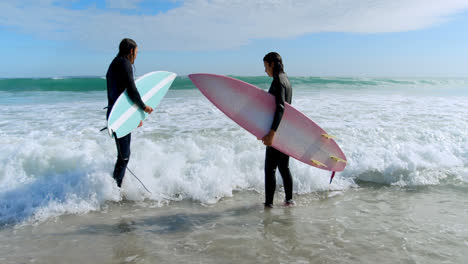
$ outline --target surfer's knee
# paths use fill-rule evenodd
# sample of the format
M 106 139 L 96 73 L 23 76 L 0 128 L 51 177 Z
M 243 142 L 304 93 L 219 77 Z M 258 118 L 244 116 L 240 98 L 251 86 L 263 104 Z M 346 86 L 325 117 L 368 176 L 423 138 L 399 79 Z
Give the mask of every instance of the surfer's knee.
M 264 168 L 265 172 L 266 173 L 270 173 L 275 174 L 278 167 L 278 163 L 273 159 L 266 159 Z
M 272 165 L 268 166 L 266 164 L 264 169 L 266 177 L 268 175 L 275 175 L 276 173 L 276 167 L 274 166 L 270 166 Z
M 121 160 L 126 160 L 128 163 L 128 161 L 130 157 L 130 151 L 125 151 L 120 153 L 119 152 L 118 159 Z
M 284 175 L 290 175 L 291 173 L 290 174 L 290 169 L 288 165 L 284 166 L 279 166 L 278 168 L 281 174 Z
M 118 157 L 116 165 L 116 167 L 125 168 L 126 168 L 127 165 L 129 161 L 129 158 L 126 158 Z

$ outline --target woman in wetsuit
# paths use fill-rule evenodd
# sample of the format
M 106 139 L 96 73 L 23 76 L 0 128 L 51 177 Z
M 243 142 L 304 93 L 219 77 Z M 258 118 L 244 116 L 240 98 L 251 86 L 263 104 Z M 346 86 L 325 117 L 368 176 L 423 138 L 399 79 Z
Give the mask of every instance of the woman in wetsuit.
M 276 108 L 273 121 L 269 133 L 262 138 L 262 142 L 267 146 L 266 150 L 265 165 L 265 207 L 270 209 L 273 205 L 273 200 L 276 187 L 276 168 L 278 168 L 282 177 L 285 194 L 285 205 L 287 206 L 294 205 L 294 201 L 292 200 L 293 182 L 289 166 L 289 156 L 279 151 L 271 146 L 274 140 L 276 131 L 280 124 L 285 108 L 285 102 L 291 104 L 292 96 L 292 89 L 288 78 L 284 71 L 284 69 L 281 56 L 275 52 L 270 52 L 263 58 L 265 70 L 268 76 L 273 78 L 270 88 L 268 92 L 275 96 Z
M 110 65 L 106 75 L 107 86 L 108 108 L 106 118 L 108 118 L 114 104 L 118 97 L 126 90 L 129 97 L 135 104 L 145 112 L 150 114 L 153 110 L 151 107 L 144 104 L 138 91 L 135 85 L 132 66 L 136 58 L 138 50 L 137 44 L 132 39 L 125 38 L 120 43 L 119 48 L 119 52 Z M 120 188 L 123 180 L 130 155 L 130 149 L 131 133 L 121 138 L 114 137 L 116 142 L 117 152 L 118 153 L 113 175 L 118 187 Z M 141 121 L 139 126 L 143 125 Z

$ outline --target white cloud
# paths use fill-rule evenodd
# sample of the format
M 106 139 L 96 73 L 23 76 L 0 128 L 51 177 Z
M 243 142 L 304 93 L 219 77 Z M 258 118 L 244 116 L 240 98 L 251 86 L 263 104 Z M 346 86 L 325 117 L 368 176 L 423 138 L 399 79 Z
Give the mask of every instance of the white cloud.
M 235 0 L 187 0 L 180 6 L 166 12 L 152 15 L 126 15 L 111 9 L 107 11 L 94 8 L 83 10 L 72 10 L 57 6 L 46 0 L 38 3 L 34 2 L 20 4 L 7 1 L 0 3 L 0 26 L 12 28 L 16 31 L 35 35 L 45 39 L 75 42 L 99 49 L 114 49 L 120 39 L 124 37 L 134 38 L 144 50 L 183 50 L 206 49 L 224 49 L 235 48 L 246 44 L 255 39 L 274 38 L 289 38 L 317 32 L 343 32 L 366 33 L 397 32 L 423 29 L 443 22 L 468 8 L 468 0 L 292 0 L 259 0 L 255 1 Z M 107 0 L 108 5 L 117 8 L 135 8 L 139 0 Z

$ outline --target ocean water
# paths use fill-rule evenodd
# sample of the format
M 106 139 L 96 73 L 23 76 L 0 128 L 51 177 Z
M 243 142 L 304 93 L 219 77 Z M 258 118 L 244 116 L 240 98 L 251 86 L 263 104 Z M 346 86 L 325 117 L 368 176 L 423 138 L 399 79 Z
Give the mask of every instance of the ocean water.
M 221 113 L 193 86 L 187 77 L 178 77 L 162 102 L 142 126 L 132 133 L 132 151 L 129 167 L 152 193 L 146 192 L 135 178 L 127 173 L 120 191 L 111 176 L 116 156 L 115 144 L 105 132 L 98 132 L 105 124 L 105 107 L 107 103 L 104 78 L 0 79 L 0 263 L 154 263 L 158 262 L 189 263 L 389 263 L 466 263 L 468 242 L 468 79 L 456 78 L 347 78 L 291 77 L 293 88 L 293 105 L 308 116 L 330 134 L 335 135 L 348 160 L 348 165 L 329 186 L 330 173 L 292 160 L 290 164 L 294 182 L 295 208 L 285 208 L 280 205 L 284 197 L 279 176 L 274 210 L 263 210 L 264 182 L 263 177 L 264 145 Z M 272 80 L 267 77 L 235 77 L 266 89 Z

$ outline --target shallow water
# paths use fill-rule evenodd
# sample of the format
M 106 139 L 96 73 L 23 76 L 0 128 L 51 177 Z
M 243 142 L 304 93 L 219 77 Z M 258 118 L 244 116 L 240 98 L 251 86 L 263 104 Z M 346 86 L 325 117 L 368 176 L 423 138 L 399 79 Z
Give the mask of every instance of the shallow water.
M 191 201 L 172 202 L 162 206 L 151 201 L 137 202 L 128 201 L 108 202 L 101 211 L 78 215 L 65 215 L 36 224 L 5 228 L 0 231 L 0 262 L 5 263 L 219 263 L 440 263 L 466 263 L 468 256 L 466 249 L 468 242 L 468 201 L 465 187 L 458 186 L 405 188 L 364 184 L 364 186 L 343 192 L 323 192 L 296 196 L 297 206 L 290 208 L 278 205 L 274 209 L 266 210 L 262 207 L 262 194 L 246 191 L 235 193 L 233 197 L 223 199 L 213 205 L 204 205 Z M 278 202 L 283 198 L 281 193 L 277 198 Z

